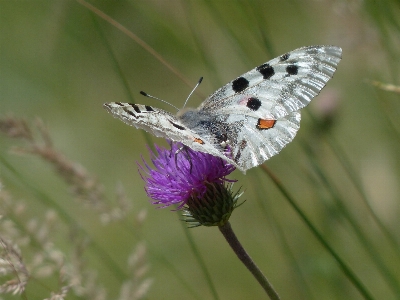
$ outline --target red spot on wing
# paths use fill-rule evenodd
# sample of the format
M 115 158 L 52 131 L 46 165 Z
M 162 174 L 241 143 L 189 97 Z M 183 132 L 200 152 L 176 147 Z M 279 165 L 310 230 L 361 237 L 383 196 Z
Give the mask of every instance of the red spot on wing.
M 242 98 L 238 101 L 239 106 L 240 105 L 246 106 L 250 97 L 251 96 L 246 96 Z
M 269 120 L 261 119 L 262 118 L 258 119 L 257 128 L 260 129 L 268 129 L 273 128 L 276 122 L 276 120 Z
M 194 142 L 196 142 L 200 144 L 204 144 L 204 140 L 203 142 L 202 140 L 198 138 L 194 138 Z

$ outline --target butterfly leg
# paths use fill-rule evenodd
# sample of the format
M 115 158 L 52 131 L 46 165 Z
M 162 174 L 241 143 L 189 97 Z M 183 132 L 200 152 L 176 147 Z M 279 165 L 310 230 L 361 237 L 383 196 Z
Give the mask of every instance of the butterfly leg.
M 185 155 L 188 162 L 189 162 L 190 168 L 190 174 L 192 171 L 192 161 L 190 156 L 188 152 L 188 147 L 184 145 L 177 150 L 176 149 L 175 156 L 175 163 L 178 169 L 179 169 L 179 167 L 177 163 L 177 157 L 180 152 L 181 152 Z

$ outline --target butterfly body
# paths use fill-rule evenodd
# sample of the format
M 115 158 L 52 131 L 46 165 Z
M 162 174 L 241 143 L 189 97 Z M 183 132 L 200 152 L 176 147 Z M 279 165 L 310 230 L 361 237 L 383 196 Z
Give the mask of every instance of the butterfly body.
M 306 106 L 319 92 L 333 75 L 341 58 L 341 48 L 333 46 L 310 46 L 294 50 L 257 67 L 232 81 L 211 94 L 197 109 L 186 109 L 173 115 L 165 111 L 151 106 L 116 102 L 105 103 L 104 107 L 115 117 L 120 119 L 129 125 L 146 130 L 157 136 L 180 142 L 196 151 L 205 152 L 222 158 L 231 163 L 244 172 L 253 167 L 260 165 L 266 160 L 280 152 L 284 146 L 292 140 L 299 129 L 301 116 L 298 110 Z

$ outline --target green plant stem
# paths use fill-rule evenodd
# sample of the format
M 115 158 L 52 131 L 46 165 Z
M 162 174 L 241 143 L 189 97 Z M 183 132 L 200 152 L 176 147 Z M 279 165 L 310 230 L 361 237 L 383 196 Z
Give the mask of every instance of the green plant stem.
M 280 298 L 279 296 L 263 273 L 257 266 L 252 259 L 245 250 L 237 238 L 229 222 L 224 223 L 226 224 L 219 226 L 221 232 L 237 256 L 243 263 L 247 268 L 253 275 L 263 288 L 266 292 L 271 300 L 279 300 Z
M 268 175 L 289 202 L 290 204 L 305 223 L 314 235 L 336 261 L 339 265 L 346 276 L 363 296 L 365 300 L 366 299 L 370 300 L 374 299 L 370 294 L 362 283 L 355 274 L 347 265 L 324 238 L 320 232 L 316 228 L 306 215 L 297 204 L 292 196 L 288 192 L 281 183 L 279 179 L 265 166 L 261 165 L 262 170 L 268 174 Z
M 209 272 L 197 246 L 194 241 L 192 236 L 189 230 L 186 226 L 184 222 L 181 222 L 185 235 L 193 253 L 198 263 L 201 268 L 207 282 L 209 286 L 214 300 L 218 300 L 219 298 L 216 288 L 211 278 L 210 272 Z

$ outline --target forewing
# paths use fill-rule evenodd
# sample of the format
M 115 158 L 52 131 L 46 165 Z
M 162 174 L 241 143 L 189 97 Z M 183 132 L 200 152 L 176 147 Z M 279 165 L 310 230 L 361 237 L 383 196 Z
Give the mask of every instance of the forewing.
M 198 109 L 215 114 L 244 114 L 263 119 L 278 119 L 304 107 L 317 95 L 327 82 L 332 77 L 341 58 L 342 49 L 335 46 L 310 46 L 297 49 L 287 53 L 255 68 L 232 81 L 209 96 Z
M 194 150 L 211 154 L 222 158 L 235 165 L 235 162 L 226 157 L 222 151 L 214 147 L 214 142 L 210 142 L 207 137 L 201 136 L 192 130 L 173 115 L 163 110 L 152 107 L 153 106 L 116 102 L 110 102 L 103 105 L 105 109 L 115 117 L 121 120 L 127 124 L 147 131 L 158 137 L 162 137 L 176 142 L 180 142 Z

